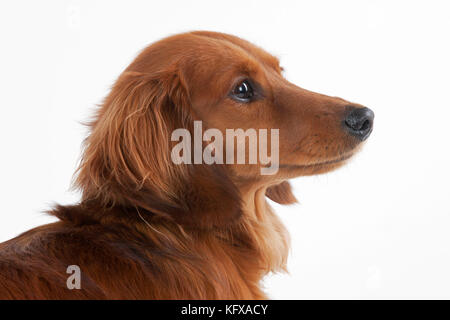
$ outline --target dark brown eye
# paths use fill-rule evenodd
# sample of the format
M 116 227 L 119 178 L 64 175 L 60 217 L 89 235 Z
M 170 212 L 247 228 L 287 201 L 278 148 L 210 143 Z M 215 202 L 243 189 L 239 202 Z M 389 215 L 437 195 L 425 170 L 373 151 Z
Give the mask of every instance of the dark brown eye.
M 232 93 L 233 95 L 236 99 L 241 101 L 246 102 L 250 101 L 254 95 L 254 92 L 252 87 L 249 81 L 247 80 L 243 80 L 245 81 L 240 82 L 234 89 Z

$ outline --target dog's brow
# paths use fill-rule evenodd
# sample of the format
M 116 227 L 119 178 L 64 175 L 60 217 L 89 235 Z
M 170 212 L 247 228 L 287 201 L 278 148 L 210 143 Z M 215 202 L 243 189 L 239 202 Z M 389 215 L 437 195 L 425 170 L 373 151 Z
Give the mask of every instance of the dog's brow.
M 271 58 L 272 61 L 271 61 L 273 65 L 273 67 L 281 72 L 285 71 L 284 70 L 284 68 L 280 66 L 280 61 L 277 57 L 271 56 L 272 60 Z
M 280 62 L 278 58 L 269 54 L 269 57 L 272 59 L 270 59 L 273 65 L 278 66 L 279 66 Z

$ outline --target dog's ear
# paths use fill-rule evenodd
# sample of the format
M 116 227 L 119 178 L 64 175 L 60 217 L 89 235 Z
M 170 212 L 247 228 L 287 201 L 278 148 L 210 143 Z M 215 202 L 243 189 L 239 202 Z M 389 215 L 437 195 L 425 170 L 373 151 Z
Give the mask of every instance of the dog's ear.
M 266 190 L 266 196 L 273 201 L 284 205 L 293 204 L 297 202 L 297 198 L 293 195 L 291 186 L 289 182 L 285 181 L 281 183 L 270 187 Z
M 106 206 L 137 207 L 142 212 L 151 213 L 152 217 L 168 219 L 187 226 L 206 228 L 231 224 L 241 215 L 241 201 L 238 190 L 231 181 L 223 166 L 200 164 L 175 164 L 171 159 L 172 132 L 178 128 L 192 129 L 192 124 L 190 99 L 184 79 L 176 72 L 142 73 L 126 71 L 118 80 L 91 125 L 91 133 L 85 142 L 85 147 L 75 184 L 83 193 L 83 201 L 96 202 Z

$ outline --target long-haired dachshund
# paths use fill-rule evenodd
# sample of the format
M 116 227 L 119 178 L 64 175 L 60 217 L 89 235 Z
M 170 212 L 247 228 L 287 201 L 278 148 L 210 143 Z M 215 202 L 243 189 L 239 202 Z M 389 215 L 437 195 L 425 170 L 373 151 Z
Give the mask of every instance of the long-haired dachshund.
M 374 114 L 370 109 L 346 101 L 305 90 L 287 81 L 276 58 L 254 45 L 235 36 L 212 32 L 190 32 L 169 37 L 147 47 L 122 73 L 90 124 L 90 133 L 86 140 L 75 184 L 82 193 L 80 204 L 54 207 L 49 213 L 58 218 L 58 222 L 38 227 L 0 245 L 0 299 L 266 299 L 259 282 L 267 274 L 285 269 L 289 244 L 288 234 L 268 204 L 266 196 L 279 204 L 290 204 L 296 202 L 287 180 L 294 177 L 324 173 L 342 166 L 359 148 L 372 131 Z M 173 148 L 177 143 L 172 136 L 174 130 L 184 128 L 193 133 L 195 121 L 201 121 L 204 129 L 215 128 L 225 136 L 227 129 L 278 129 L 279 134 L 277 171 L 273 174 L 261 174 L 261 168 L 269 166 L 261 161 L 254 163 L 174 163 L 172 156 Z

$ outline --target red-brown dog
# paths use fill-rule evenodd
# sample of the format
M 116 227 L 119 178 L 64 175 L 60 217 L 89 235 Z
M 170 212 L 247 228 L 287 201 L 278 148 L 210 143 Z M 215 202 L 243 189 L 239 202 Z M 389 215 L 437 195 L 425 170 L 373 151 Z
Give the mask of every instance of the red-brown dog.
M 296 202 L 287 180 L 294 177 L 328 172 L 341 166 L 352 156 L 371 132 L 374 114 L 368 109 L 341 99 L 311 92 L 297 87 L 283 78 L 278 60 L 261 49 L 237 37 L 213 32 L 191 32 L 170 37 L 153 44 L 143 51 L 119 78 L 92 122 L 75 184 L 82 192 L 81 203 L 71 206 L 58 206 L 50 212 L 60 221 L 36 228 L 0 245 L 0 298 L 15 299 L 258 299 L 266 297 L 260 287 L 260 279 L 269 272 L 285 269 L 289 243 L 286 231 L 266 202 L 266 196 L 279 203 L 286 204 Z M 194 120 L 201 120 L 204 128 L 215 128 L 224 134 L 230 128 L 279 130 L 278 170 L 275 174 L 263 175 L 260 170 L 265 166 L 261 161 L 251 164 L 176 164 L 171 160 L 172 132 L 182 127 L 192 132 Z M 74 288 L 69 285 L 70 270 L 74 264 L 82 276 Z

